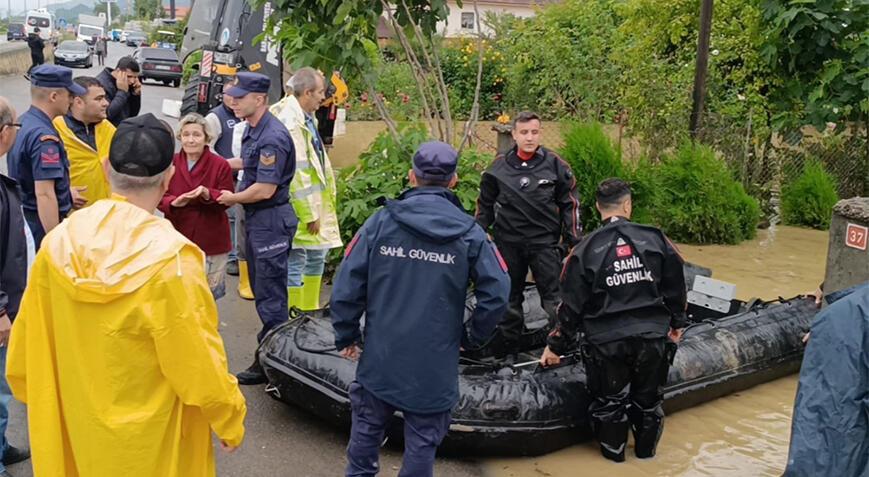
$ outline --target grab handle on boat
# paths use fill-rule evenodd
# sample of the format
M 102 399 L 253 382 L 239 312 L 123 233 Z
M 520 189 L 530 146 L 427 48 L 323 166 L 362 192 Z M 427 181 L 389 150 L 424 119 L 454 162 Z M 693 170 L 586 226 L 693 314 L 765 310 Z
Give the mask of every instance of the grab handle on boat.
M 497 403 L 490 401 L 486 401 L 481 404 L 481 411 L 486 417 L 493 418 L 498 418 L 510 420 L 516 420 L 519 416 L 519 409 L 516 404 Z

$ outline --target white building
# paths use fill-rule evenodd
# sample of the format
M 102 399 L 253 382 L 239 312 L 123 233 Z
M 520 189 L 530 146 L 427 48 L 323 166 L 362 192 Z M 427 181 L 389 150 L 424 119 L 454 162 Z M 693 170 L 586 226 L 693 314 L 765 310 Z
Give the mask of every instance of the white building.
M 481 19 L 481 29 L 484 34 L 488 34 L 492 31 L 485 25 L 486 12 L 492 12 L 500 14 L 508 13 L 521 18 L 534 16 L 537 10 L 545 4 L 554 3 L 554 0 L 477 0 L 477 6 Z M 447 21 L 440 24 L 438 30 L 444 32 L 446 38 L 451 38 L 471 35 L 476 32 L 476 20 L 473 0 L 463 0 L 461 9 L 454 0 L 448 2 L 450 11 Z

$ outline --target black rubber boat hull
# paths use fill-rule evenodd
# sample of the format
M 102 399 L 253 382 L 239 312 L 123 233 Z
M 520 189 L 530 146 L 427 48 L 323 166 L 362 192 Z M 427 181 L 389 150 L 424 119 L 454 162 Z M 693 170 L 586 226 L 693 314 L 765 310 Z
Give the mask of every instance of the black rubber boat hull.
M 585 385 L 584 367 L 581 361 L 569 360 L 560 367 L 545 370 L 533 365 L 516 368 L 506 366 L 470 364 L 460 366 L 460 400 L 454 409 L 450 431 L 439 449 L 442 453 L 458 455 L 538 455 L 554 451 L 591 437 L 586 411 L 590 400 Z M 793 373 L 799 368 L 803 349 L 801 338 L 817 311 L 809 301 L 801 298 L 774 304 L 757 304 L 755 310 L 694 324 L 687 331 L 669 373 L 664 410 L 671 412 L 689 407 Z M 260 348 L 259 357 L 269 379 L 268 392 L 276 399 L 305 409 L 338 426 L 350 427 L 350 411 L 347 390 L 355 375 L 355 363 L 342 358 L 334 352 L 320 352 L 332 346 L 333 335 L 328 317 L 321 311 L 295 319 L 271 332 Z M 389 432 L 390 439 L 401 440 L 402 422 L 397 418 Z M 539 348 L 520 355 L 520 360 L 530 360 L 539 356 Z

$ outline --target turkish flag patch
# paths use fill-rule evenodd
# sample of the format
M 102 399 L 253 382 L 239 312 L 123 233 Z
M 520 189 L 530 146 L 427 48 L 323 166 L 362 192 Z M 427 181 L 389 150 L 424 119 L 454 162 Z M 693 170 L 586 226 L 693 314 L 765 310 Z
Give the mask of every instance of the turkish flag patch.
M 624 257 L 630 256 L 632 255 L 632 251 L 630 245 L 623 245 L 625 246 L 620 246 L 616 248 L 617 257 L 621 258 Z
M 344 255 L 345 257 L 349 256 L 359 239 L 359 233 L 357 233 L 353 238 L 346 248 L 345 251 Z
M 40 155 L 40 160 L 43 164 L 50 165 L 56 165 L 60 163 L 60 155 L 58 149 L 54 147 L 47 147 Z

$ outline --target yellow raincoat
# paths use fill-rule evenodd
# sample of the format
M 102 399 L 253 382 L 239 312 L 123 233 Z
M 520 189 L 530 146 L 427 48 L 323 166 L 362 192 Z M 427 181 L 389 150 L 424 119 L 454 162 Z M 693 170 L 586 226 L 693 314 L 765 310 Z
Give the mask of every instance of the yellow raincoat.
M 203 253 L 164 220 L 115 196 L 73 214 L 47 235 L 36 258 L 8 349 L 7 378 L 16 398 L 27 404 L 33 467 L 36 476 L 198 477 L 215 475 L 211 430 L 230 446 L 242 443 L 246 404 L 234 377 L 228 373 L 223 343 L 217 328 L 217 310 L 206 280 Z
M 53 123 L 63 142 L 70 164 L 70 185 L 74 187 L 88 187 L 82 194 L 88 201 L 88 205 L 92 204 L 99 200 L 109 198 L 111 194 L 111 190 L 103 168 L 103 162 L 108 159 L 110 144 L 116 130 L 115 126 L 106 119 L 95 126 L 95 131 L 97 151 L 80 139 L 68 126 L 63 116 L 59 116 L 54 119 Z

